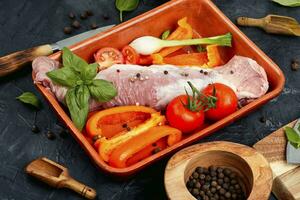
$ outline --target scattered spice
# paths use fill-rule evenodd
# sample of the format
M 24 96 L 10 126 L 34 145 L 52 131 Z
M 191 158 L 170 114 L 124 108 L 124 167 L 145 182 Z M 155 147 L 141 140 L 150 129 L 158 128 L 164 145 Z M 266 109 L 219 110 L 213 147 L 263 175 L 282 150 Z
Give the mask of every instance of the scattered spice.
M 141 74 L 139 73 L 137 73 L 136 76 L 138 78 L 140 78 Z
M 234 73 L 231 69 L 230 74 L 234 74 Z
M 261 123 L 265 123 L 266 121 L 266 117 L 265 116 L 261 116 L 259 120 Z
M 69 15 L 68 15 L 70 19 L 75 19 L 76 17 L 74 13 L 72 12 L 70 12 Z
M 86 12 L 85 12 L 80 15 L 80 19 L 84 20 L 87 19 L 88 16 Z
M 31 131 L 34 133 L 39 133 L 40 131 L 40 130 L 38 126 L 34 124 L 32 127 Z
M 185 73 L 184 76 L 187 77 L 190 75 L 187 73 Z
M 53 140 L 57 138 L 56 137 L 54 133 L 52 131 L 48 130 L 46 135 L 49 140 Z
M 295 59 L 294 58 L 291 62 L 291 68 L 293 71 L 297 71 L 300 67 L 300 63 L 299 60 Z
M 73 21 L 72 26 L 73 27 L 77 29 L 79 29 L 81 26 L 80 22 L 78 20 L 74 20 L 76 21 Z
M 68 134 L 68 132 L 66 130 L 62 129 L 59 131 L 59 136 L 62 138 L 66 138 Z
M 204 75 L 208 75 L 208 72 L 206 71 L 205 70 Z
M 203 73 L 203 70 L 200 70 L 200 73 Z
M 118 69 L 115 71 L 118 73 L 121 71 Z
M 87 16 L 93 16 L 95 14 L 90 10 L 86 10 L 85 12 Z
M 165 69 L 164 74 L 167 75 L 168 73 L 167 69 L 166 71 Z
M 126 123 L 122 125 L 123 128 L 127 128 L 128 126 Z
M 71 34 L 72 32 L 72 28 L 68 26 L 66 28 L 65 26 L 63 30 L 65 34 Z
M 200 199 L 242 199 L 242 200 L 246 199 L 240 183 L 239 178 L 236 173 L 231 170 L 227 168 L 212 166 L 211 165 L 208 169 L 203 167 L 197 167 L 191 175 L 187 181 L 186 186 L 189 191 L 195 198 Z
M 95 29 L 99 27 L 98 26 L 94 21 L 90 26 L 91 29 Z

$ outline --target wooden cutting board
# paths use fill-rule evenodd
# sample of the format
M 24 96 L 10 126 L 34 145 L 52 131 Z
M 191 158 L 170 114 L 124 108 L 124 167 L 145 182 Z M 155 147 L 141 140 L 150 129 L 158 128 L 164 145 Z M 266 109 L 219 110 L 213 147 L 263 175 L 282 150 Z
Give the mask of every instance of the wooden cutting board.
M 264 155 L 269 162 L 272 170 L 274 179 L 272 191 L 279 200 L 300 200 L 300 165 L 294 165 L 286 163 L 286 150 L 287 140 L 283 129 L 284 125 L 283 127 L 279 129 L 255 144 L 254 147 L 256 149 Z M 294 121 L 286 125 L 292 127 L 295 125 L 296 121 Z

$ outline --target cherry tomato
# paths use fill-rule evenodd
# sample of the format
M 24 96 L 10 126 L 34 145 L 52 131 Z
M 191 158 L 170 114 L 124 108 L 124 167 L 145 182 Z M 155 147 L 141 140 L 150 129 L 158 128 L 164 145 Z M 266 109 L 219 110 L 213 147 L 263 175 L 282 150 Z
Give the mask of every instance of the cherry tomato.
M 124 63 L 124 59 L 122 53 L 118 50 L 114 48 L 106 47 L 97 51 L 94 55 L 95 60 L 100 66 L 100 68 L 106 68 L 111 66 L 114 64 L 119 64 Z
M 215 96 L 216 98 L 215 106 L 214 108 L 210 108 L 209 110 L 205 112 L 205 117 L 213 121 L 217 121 L 231 114 L 237 110 L 238 106 L 238 99 L 234 91 L 229 87 L 223 84 L 219 83 L 209 84 L 206 88 L 205 87 L 202 91 L 203 94 L 207 96 Z
M 180 130 L 184 133 L 190 132 L 200 127 L 204 124 L 204 119 L 205 119 L 204 115 L 204 111 L 202 110 L 193 111 L 186 107 L 188 103 L 188 96 L 186 95 L 180 95 L 172 100 L 167 106 L 166 115 L 168 121 L 171 126 Z
M 137 64 L 139 61 L 140 55 L 137 53 L 136 52 L 131 46 L 128 45 L 126 46 L 122 49 L 122 53 L 124 57 L 126 63 L 131 64 Z

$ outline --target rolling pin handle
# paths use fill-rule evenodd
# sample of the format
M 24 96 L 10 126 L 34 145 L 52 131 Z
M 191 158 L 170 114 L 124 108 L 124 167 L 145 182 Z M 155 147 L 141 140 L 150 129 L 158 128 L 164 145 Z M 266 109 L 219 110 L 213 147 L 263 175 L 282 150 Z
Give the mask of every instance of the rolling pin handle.
M 82 196 L 88 199 L 95 199 L 96 195 L 97 195 L 95 190 L 79 182 L 72 178 L 70 178 L 64 183 L 64 187 L 68 188 L 76 192 Z

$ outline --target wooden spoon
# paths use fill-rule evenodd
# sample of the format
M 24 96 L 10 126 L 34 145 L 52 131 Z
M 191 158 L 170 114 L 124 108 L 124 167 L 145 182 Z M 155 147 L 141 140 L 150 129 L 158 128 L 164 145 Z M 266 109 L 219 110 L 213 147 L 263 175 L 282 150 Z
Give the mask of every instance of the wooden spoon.
M 88 199 L 94 199 L 96 196 L 96 191 L 93 189 L 77 181 L 70 176 L 67 168 L 64 167 L 44 157 L 37 159 L 28 164 L 25 169 L 26 173 L 44 182 L 53 187 L 58 188 L 68 188 L 76 192 L 84 197 Z
M 237 20 L 238 25 L 259 27 L 265 30 L 266 32 L 276 34 L 290 35 L 295 36 L 299 36 L 300 38 L 300 25 L 297 21 L 296 19 L 290 17 L 275 15 L 269 15 L 265 17 L 258 19 L 243 17 L 239 17 Z

